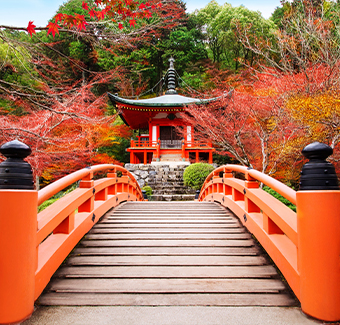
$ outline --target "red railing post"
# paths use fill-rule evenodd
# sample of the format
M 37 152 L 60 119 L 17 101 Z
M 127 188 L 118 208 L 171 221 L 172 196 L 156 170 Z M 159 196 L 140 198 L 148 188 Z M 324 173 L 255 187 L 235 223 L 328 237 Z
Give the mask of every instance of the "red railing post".
M 185 146 L 186 148 L 184 138 L 182 141 L 182 161 L 185 161 Z
M 157 146 L 156 149 L 156 158 L 158 162 L 160 159 L 160 139 L 158 139 L 156 146 Z
M 0 239 L 0 324 L 18 323 L 28 318 L 33 313 L 34 307 L 35 273 L 37 266 L 37 250 L 36 243 L 37 221 L 37 208 L 38 192 L 33 189 L 33 178 L 30 165 L 22 160 L 32 152 L 29 147 L 16 140 L 3 145 L 0 150 L 8 159 L 0 165 L 0 228 L 1 232 Z
M 300 190 L 297 194 L 298 262 L 298 270 L 300 274 L 300 298 L 302 311 L 313 317 L 326 321 L 340 321 L 340 190 L 338 190 L 336 173 L 333 166 L 324 160 L 333 151 L 325 152 L 329 147 L 322 144 L 314 143 L 304 149 L 303 154 L 311 160 L 303 167 L 300 183 Z

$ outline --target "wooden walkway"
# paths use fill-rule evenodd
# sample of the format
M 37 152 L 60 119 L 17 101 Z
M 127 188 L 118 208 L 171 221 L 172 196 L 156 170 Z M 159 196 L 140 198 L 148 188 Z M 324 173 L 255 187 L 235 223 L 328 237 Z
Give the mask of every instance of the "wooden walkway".
M 40 305 L 109 306 L 296 306 L 296 300 L 289 294 L 275 269 L 268 261 L 247 231 L 233 214 L 216 203 L 180 202 L 129 202 L 109 211 L 101 221 L 89 232 L 72 253 L 65 264 L 58 270 L 44 293 L 39 299 Z

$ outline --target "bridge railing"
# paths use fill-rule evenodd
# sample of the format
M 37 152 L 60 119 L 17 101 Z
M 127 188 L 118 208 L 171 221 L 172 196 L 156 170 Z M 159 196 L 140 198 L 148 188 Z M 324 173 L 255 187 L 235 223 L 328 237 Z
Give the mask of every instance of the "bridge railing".
M 340 321 L 340 190 L 301 190 L 297 192 L 278 181 L 256 170 L 237 165 L 225 165 L 214 170 L 207 178 L 202 187 L 199 197 L 199 201 L 210 201 L 217 202 L 231 210 L 257 239 L 283 274 L 289 285 L 301 303 L 302 310 L 310 316 L 327 321 Z M 261 183 L 268 186 L 296 205 L 297 213 L 292 210 L 271 195 L 260 188 Z M 326 175 L 327 171 L 322 170 Z
M 57 269 L 79 241 L 108 210 L 125 201 L 143 201 L 143 195 L 139 186 L 132 174 L 120 166 L 107 164 L 94 166 L 77 171 L 47 186 L 40 191 L 30 190 L 0 189 L 0 227 L 1 231 L 0 242 L 0 324 L 18 323 L 30 316 L 34 308 L 34 302 L 40 295 Z M 77 188 L 38 213 L 38 206 L 58 192 L 76 182 L 80 182 Z M 98 179 L 92 179 L 95 173 L 106 173 L 105 177 Z M 18 170 L 13 169 L 17 174 Z M 10 173 L 10 169 L 6 168 Z

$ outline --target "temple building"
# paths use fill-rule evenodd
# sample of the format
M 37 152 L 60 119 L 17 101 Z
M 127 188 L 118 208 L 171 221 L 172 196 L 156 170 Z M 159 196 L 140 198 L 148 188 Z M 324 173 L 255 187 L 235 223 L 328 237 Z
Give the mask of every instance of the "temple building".
M 127 99 L 108 93 L 109 97 L 116 108 L 122 119 L 127 125 L 133 129 L 148 129 L 150 133 L 137 136 L 137 140 L 131 140 L 131 146 L 127 150 L 130 154 L 130 163 L 135 164 L 143 163 L 147 164 L 155 162 L 170 161 L 196 162 L 201 161 L 206 161 L 212 164 L 212 156 L 214 149 L 210 143 L 204 143 L 196 141 L 195 136 L 195 125 L 187 124 L 182 118 L 182 114 L 185 114 L 185 107 L 190 104 L 204 105 L 217 99 L 200 99 L 182 96 L 177 93 L 176 88 L 176 73 L 174 67 L 174 59 L 170 58 L 170 67 L 167 74 L 168 78 L 168 89 L 163 96 L 146 99 L 139 99 L 135 100 Z M 177 133 L 178 127 L 182 128 L 183 132 Z

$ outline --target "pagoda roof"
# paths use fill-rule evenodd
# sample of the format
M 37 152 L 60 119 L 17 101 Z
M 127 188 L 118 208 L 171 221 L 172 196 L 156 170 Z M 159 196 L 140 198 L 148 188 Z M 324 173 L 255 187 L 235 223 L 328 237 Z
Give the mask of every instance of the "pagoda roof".
M 219 98 L 201 99 L 183 96 L 178 94 L 167 94 L 157 97 L 145 99 L 127 99 L 108 93 L 109 96 L 114 105 L 117 106 L 117 104 L 120 106 L 128 105 L 130 109 L 135 107 L 138 111 L 138 108 L 155 108 L 161 110 L 164 108 L 180 108 L 192 104 L 206 104 L 210 102 L 214 101 Z

